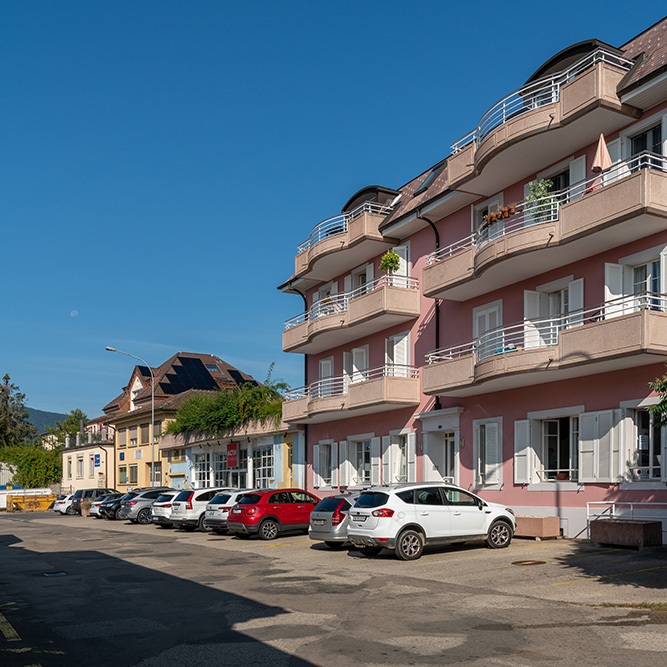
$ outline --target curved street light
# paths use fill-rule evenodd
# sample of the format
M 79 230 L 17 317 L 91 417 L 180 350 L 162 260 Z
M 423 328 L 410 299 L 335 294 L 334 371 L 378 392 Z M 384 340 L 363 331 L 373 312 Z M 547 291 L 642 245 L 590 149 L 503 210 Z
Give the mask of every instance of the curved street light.
M 154 432 L 155 425 L 154 412 L 154 375 L 151 367 L 145 360 L 135 355 L 117 349 L 109 346 L 107 346 L 105 351 L 116 352 L 131 357 L 140 361 L 148 368 L 151 376 L 151 426 L 150 430 L 151 438 L 151 473 L 150 488 L 154 487 L 154 463 L 155 465 L 154 448 L 155 441 Z

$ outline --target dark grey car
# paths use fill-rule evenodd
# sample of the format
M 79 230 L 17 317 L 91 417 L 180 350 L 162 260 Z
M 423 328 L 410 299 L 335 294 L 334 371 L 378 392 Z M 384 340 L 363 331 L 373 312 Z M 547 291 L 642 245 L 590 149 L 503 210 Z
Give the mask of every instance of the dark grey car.
M 310 514 L 309 537 L 314 540 L 323 541 L 329 548 L 340 549 L 348 540 L 347 530 L 349 519 L 349 510 L 359 497 L 361 493 L 345 493 L 332 496 L 322 499 Z
M 171 490 L 166 487 L 160 488 L 151 488 L 139 491 L 133 498 L 123 501 L 117 514 L 119 519 L 129 519 L 132 523 L 151 524 L 151 508 L 156 499 L 166 491 Z

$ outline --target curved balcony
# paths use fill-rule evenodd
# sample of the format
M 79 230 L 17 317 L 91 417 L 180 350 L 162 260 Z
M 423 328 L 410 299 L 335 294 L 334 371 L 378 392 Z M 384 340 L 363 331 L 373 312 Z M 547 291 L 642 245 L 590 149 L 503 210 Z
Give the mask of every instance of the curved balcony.
M 424 296 L 461 301 L 470 299 L 570 263 L 664 230 L 667 217 L 667 158 L 648 152 L 644 152 L 624 162 L 619 163 L 606 172 L 563 191 L 553 193 L 542 199 L 517 204 L 515 214 L 492 223 L 475 233 L 429 255 L 423 274 Z
M 420 310 L 419 280 L 407 276 L 387 275 L 352 291 L 331 296 L 317 302 L 307 311 L 287 321 L 283 333 L 283 351 L 314 354 L 411 320 L 419 316 Z
M 318 224 L 312 231 L 308 239 L 298 246 L 295 261 L 295 277 L 324 282 L 375 257 L 398 243 L 395 239 L 385 239 L 379 231 L 379 225 L 387 214 L 391 212 L 391 207 L 374 202 L 365 202 L 352 211 L 329 218 Z
M 427 365 L 422 369 L 424 394 L 458 397 L 470 396 L 657 363 L 667 359 L 667 294 L 643 293 L 609 301 L 591 308 L 577 311 L 555 318 L 528 320 L 492 330 L 472 341 L 432 352 L 426 356 Z
M 621 103 L 616 92 L 617 86 L 634 63 L 611 51 L 600 47 L 561 72 L 532 82 L 503 98 L 488 111 L 475 129 L 452 146 L 453 153 L 448 159 L 449 186 L 455 190 L 465 183 L 465 190 L 489 196 L 541 169 L 543 165 L 555 162 L 597 138 L 601 132 L 608 134 L 627 124 L 629 118 L 638 118 L 641 112 L 637 109 Z
M 283 407 L 283 421 L 293 423 L 315 423 L 338 420 L 418 405 L 421 397 L 419 382 L 419 368 L 394 364 L 342 376 L 321 379 L 307 386 L 288 392 Z

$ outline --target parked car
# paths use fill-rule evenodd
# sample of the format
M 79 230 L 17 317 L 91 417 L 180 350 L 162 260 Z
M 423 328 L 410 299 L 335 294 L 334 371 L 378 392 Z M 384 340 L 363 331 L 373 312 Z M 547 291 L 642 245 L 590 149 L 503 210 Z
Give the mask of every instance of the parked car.
M 257 489 L 240 489 L 235 490 L 220 492 L 212 498 L 206 506 L 204 522 L 204 527 L 209 529 L 219 534 L 223 534 L 227 532 L 227 521 L 230 510 L 243 496 L 257 491 Z
M 172 511 L 170 519 L 174 527 L 190 531 L 197 529 L 204 531 L 208 530 L 204 523 L 206 508 L 207 504 L 219 493 L 225 491 L 229 491 L 232 489 L 216 487 L 217 488 L 210 488 L 191 490 L 182 490 L 172 503 Z
M 115 489 L 103 488 L 90 488 L 88 489 L 80 489 L 75 492 L 72 499 L 72 507 L 74 511 L 73 513 L 81 514 L 81 503 L 87 500 L 93 501 L 102 496 L 117 492 Z
M 99 512 L 100 516 L 108 520 L 114 520 L 119 518 L 118 513 L 120 512 L 120 508 L 123 501 L 132 499 L 139 492 L 133 491 L 134 492 L 129 492 L 116 499 L 108 500 L 102 503 L 99 507 Z
M 425 544 L 444 544 L 484 539 L 490 548 L 503 548 L 509 545 L 516 527 L 516 522 L 513 510 L 501 504 L 491 503 L 461 488 L 445 483 L 426 482 L 417 484 L 403 484 L 370 488 L 362 492 L 350 513 L 348 532 L 350 541 L 367 556 L 377 555 L 383 548 L 393 549 L 400 560 L 414 560 L 421 557 Z
M 156 499 L 166 491 L 171 490 L 167 487 L 162 487 L 158 488 L 150 488 L 138 490 L 136 494 L 130 499 L 123 499 L 116 517 L 122 519 L 127 519 L 134 523 L 148 524 L 151 523 L 151 508 Z
M 308 531 L 311 512 L 320 499 L 313 495 L 301 489 L 285 489 L 277 490 L 265 489 L 250 493 L 242 497 L 237 504 L 230 511 L 227 526 L 229 531 L 239 537 L 249 537 L 255 534 L 261 539 L 268 540 L 276 538 L 280 533 L 290 531 Z
M 121 493 L 115 493 L 113 494 L 108 494 L 99 498 L 92 502 L 90 509 L 90 516 L 97 518 L 102 518 L 100 512 L 100 506 L 105 502 L 112 500 L 121 498 L 124 495 Z
M 170 519 L 172 508 L 172 503 L 175 498 L 181 491 L 173 489 L 161 493 L 151 507 L 151 521 L 159 527 L 172 527 L 173 525 Z
M 74 514 L 77 512 L 71 508 L 72 503 L 72 499 L 74 494 L 69 494 L 67 495 L 62 495 L 58 497 L 53 506 L 53 510 L 62 514 Z
M 342 548 L 348 540 L 349 511 L 361 494 L 358 492 L 337 494 L 323 499 L 311 512 L 310 519 L 309 535 L 312 540 L 322 541 L 329 547 L 333 549 Z

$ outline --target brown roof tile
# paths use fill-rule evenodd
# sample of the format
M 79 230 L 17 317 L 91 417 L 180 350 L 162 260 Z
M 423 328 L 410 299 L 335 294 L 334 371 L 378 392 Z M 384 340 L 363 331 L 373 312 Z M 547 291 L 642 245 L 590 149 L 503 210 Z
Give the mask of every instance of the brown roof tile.
M 649 77 L 667 69 L 667 16 L 621 47 L 626 58 L 635 59 L 644 54 L 636 66 L 632 69 L 629 75 L 622 83 L 622 90 L 627 91 L 632 88 L 638 86 L 641 82 Z

